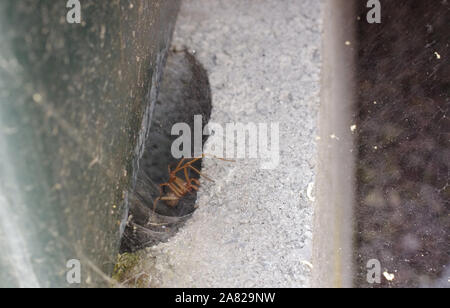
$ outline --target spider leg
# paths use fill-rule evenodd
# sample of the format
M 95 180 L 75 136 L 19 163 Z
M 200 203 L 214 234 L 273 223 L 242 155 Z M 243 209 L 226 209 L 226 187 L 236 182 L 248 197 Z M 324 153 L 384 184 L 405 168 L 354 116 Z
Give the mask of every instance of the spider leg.
M 160 199 L 160 200 L 165 201 L 175 201 L 180 199 L 176 197 L 163 197 L 161 198 Z
M 199 188 L 194 185 L 192 185 L 192 182 L 197 183 L 195 184 L 200 185 L 200 183 L 194 179 L 191 179 L 189 176 L 188 171 L 186 166 L 184 169 L 184 173 L 186 180 L 186 185 L 188 190 L 191 190 L 193 187 L 193 189 L 198 190 L 198 189 Z
M 190 166 L 201 159 L 202 158 L 194 158 L 196 159 L 192 159 L 189 163 L 188 161 L 185 165 L 181 166 L 180 164 L 178 168 L 174 170 L 175 173 L 176 171 L 176 173 L 180 171 L 185 168 L 189 167 Z
M 163 191 L 162 187 L 169 187 L 170 189 L 170 183 L 163 183 L 162 185 L 161 183 L 159 187 L 160 191 L 160 197 L 162 196 L 164 192 Z
M 190 179 L 189 186 L 196 191 L 198 191 L 199 190 L 200 182 L 196 179 Z M 197 185 L 192 184 L 192 182 L 196 184 Z
M 153 207 L 153 211 L 155 214 L 157 204 L 160 199 L 161 201 L 162 194 L 163 196 L 163 191 L 162 187 L 168 185 L 168 183 L 163 183 L 165 184 L 162 184 L 158 186 L 160 194 L 159 193 L 159 197 L 158 197 L 154 200 Z M 170 170 L 170 165 L 169 168 Z
M 169 183 L 168 186 L 177 197 L 180 198 L 183 196 L 183 191 L 181 190 L 175 185 L 171 183 Z
M 191 178 L 190 181 L 195 183 L 196 185 L 200 186 L 200 181 L 194 178 Z
M 183 164 L 186 159 L 184 157 L 179 163 L 175 169 L 176 170 L 178 170 Z
M 194 167 L 193 166 L 189 166 L 189 168 L 190 168 L 200 175 L 201 176 L 208 180 L 212 182 L 214 182 L 214 180 L 213 180 L 204 174 L 202 173 Z
M 190 183 L 190 179 L 188 173 L 187 168 L 182 169 L 184 170 L 184 173 L 187 185 L 191 184 Z
M 161 197 L 159 197 L 155 199 L 153 205 L 153 213 L 157 212 L 156 211 L 156 207 L 159 200 L 161 200 Z
M 201 185 L 201 184 L 199 180 L 194 178 L 190 178 L 188 174 L 187 167 L 184 171 L 186 179 L 187 186 L 190 188 L 195 188 L 193 189 L 198 190 L 198 187 L 196 187 Z M 196 184 L 198 186 L 193 185 L 192 183 Z
M 202 154 L 202 158 L 206 157 L 206 156 L 217 159 L 228 162 L 236 162 L 235 160 L 231 160 L 223 158 L 218 157 L 210 154 L 204 154 L 206 153 Z

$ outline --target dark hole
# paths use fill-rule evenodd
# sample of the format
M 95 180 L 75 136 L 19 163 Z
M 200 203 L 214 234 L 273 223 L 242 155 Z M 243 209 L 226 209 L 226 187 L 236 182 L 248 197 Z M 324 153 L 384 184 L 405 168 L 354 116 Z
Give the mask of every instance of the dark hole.
M 211 92 L 207 72 L 191 53 L 184 51 L 173 51 L 169 53 L 157 103 L 155 107 L 149 136 L 143 156 L 139 163 L 139 169 L 135 191 L 130 197 L 130 214 L 121 245 L 121 252 L 131 252 L 158 244 L 167 240 L 177 232 L 192 214 L 195 210 L 195 204 L 197 196 L 195 191 L 180 199 L 176 206 L 170 206 L 163 201 L 159 201 L 154 212 L 153 207 L 153 202 L 159 195 L 159 184 L 167 182 L 169 178 L 168 169 L 169 164 L 173 169 L 180 161 L 172 157 L 171 150 L 172 143 L 179 136 L 171 136 L 172 126 L 177 123 L 186 123 L 191 127 L 192 139 L 194 130 L 194 115 L 202 115 L 203 125 L 208 123 L 211 113 Z M 200 159 L 193 166 L 199 170 L 203 167 Z M 199 175 L 194 172 L 189 172 L 189 177 L 198 179 Z M 207 138 L 203 137 L 203 144 Z M 169 191 L 164 190 L 164 194 Z

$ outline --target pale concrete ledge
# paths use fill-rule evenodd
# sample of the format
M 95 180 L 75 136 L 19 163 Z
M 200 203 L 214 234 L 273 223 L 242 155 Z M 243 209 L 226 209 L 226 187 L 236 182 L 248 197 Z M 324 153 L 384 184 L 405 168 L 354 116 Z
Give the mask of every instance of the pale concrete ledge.
M 353 220 L 355 159 L 354 140 L 352 133 L 354 99 L 354 73 L 355 41 L 354 24 L 356 20 L 354 13 L 354 1 L 344 0 L 327 0 L 324 17 L 323 63 L 321 105 L 319 126 L 320 130 L 319 157 L 317 180 L 317 199 L 315 211 L 314 250 L 313 258 L 314 264 L 313 287 L 351 287 L 353 283 L 352 261 L 353 257 L 353 236 L 354 224 Z
M 221 124 L 232 122 L 249 123 L 280 123 L 280 164 L 275 170 L 261 170 L 259 160 L 244 159 L 232 164 L 211 160 L 205 160 L 204 171 L 217 181 L 213 184 L 205 183 L 200 192 L 197 203 L 199 208 L 183 229 L 167 243 L 157 245 L 148 251 L 150 285 L 157 287 L 307 287 L 311 285 L 312 242 L 314 204 L 313 199 L 317 152 L 317 127 L 320 96 L 320 78 L 322 34 L 322 0 L 282 1 L 274 0 L 252 1 L 229 0 L 225 1 L 207 0 L 190 0 L 183 3 L 174 37 L 174 46 L 180 47 L 186 46 L 196 51 L 196 57 L 205 67 L 209 74 L 213 99 L 212 121 Z

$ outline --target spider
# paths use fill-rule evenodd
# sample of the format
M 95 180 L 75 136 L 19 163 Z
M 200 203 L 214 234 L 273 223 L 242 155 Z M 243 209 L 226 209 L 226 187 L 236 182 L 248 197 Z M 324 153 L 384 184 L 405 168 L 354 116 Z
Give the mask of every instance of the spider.
M 200 181 L 197 179 L 189 177 L 188 169 L 190 169 L 196 173 L 203 177 L 209 181 L 214 182 L 211 178 L 202 173 L 196 168 L 192 165 L 207 155 L 202 153 L 202 157 L 198 158 L 194 158 L 187 162 L 188 159 L 184 158 L 179 162 L 176 168 L 172 171 L 170 164 L 168 167 L 169 178 L 168 182 L 159 185 L 160 194 L 159 197 L 154 200 L 153 209 L 155 212 L 158 201 L 165 201 L 166 204 L 172 207 L 177 206 L 181 198 L 194 191 L 199 191 Z M 183 170 L 184 175 L 184 179 L 176 175 Z M 164 195 L 163 187 L 166 187 L 170 190 Z M 233 162 L 233 161 L 215 157 L 216 158 L 224 161 Z

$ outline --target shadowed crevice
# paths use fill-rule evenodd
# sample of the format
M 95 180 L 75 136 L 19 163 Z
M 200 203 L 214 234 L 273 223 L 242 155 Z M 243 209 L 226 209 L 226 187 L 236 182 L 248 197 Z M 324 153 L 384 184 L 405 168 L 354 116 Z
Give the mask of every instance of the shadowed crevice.
M 172 136 L 171 131 L 174 124 L 179 123 L 187 123 L 191 128 L 191 132 L 194 132 L 194 115 L 202 115 L 203 127 L 208 123 L 211 113 L 211 92 L 207 72 L 189 51 L 171 51 L 168 56 L 158 100 L 154 112 L 149 136 L 143 157 L 139 162 L 139 171 L 135 190 L 130 197 L 130 214 L 121 245 L 121 252 L 131 252 L 158 244 L 167 240 L 174 235 L 195 210 L 195 203 L 198 195 L 194 192 L 180 199 L 177 205 L 173 207 L 168 205 L 163 201 L 158 202 L 155 213 L 153 209 L 153 202 L 159 195 L 159 185 L 169 180 L 168 165 L 175 167 L 179 160 L 173 158 L 171 151 L 172 142 L 179 136 Z M 201 160 L 193 165 L 200 171 L 202 164 Z M 190 177 L 198 179 L 198 174 L 190 173 Z M 204 136 L 203 144 L 208 137 Z M 193 134 L 191 144 L 194 145 Z

